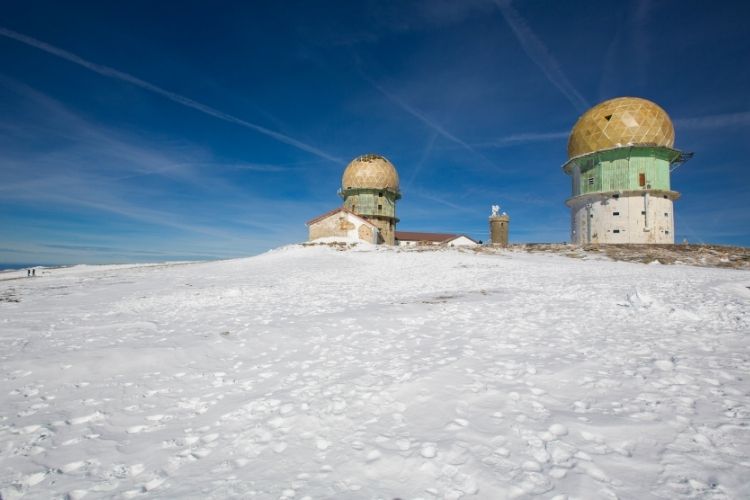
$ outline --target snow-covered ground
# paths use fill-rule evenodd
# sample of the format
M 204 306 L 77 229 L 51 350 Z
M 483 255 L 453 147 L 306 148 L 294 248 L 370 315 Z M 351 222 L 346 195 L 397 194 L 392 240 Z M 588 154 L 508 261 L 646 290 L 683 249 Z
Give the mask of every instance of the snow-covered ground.
M 38 272 L 36 278 L 25 278 L 25 272 L 3 273 L 0 283 L 0 488 L 3 499 L 68 497 L 271 498 L 566 498 L 750 498 L 750 271 L 573 259 L 556 255 L 515 253 L 485 255 L 455 250 L 416 252 L 375 249 L 343 252 L 324 247 L 287 247 L 255 258 L 207 263 L 140 266 L 84 266 Z

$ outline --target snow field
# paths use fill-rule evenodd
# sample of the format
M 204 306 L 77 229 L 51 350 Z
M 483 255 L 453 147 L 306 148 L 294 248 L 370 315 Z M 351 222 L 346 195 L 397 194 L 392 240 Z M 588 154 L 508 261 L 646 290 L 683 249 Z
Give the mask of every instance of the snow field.
M 91 266 L 54 270 L 38 278 L 0 281 L 0 295 L 10 290 L 20 302 L 0 302 L 0 491 L 3 498 L 179 497 L 184 498 L 533 498 L 745 498 L 750 496 L 750 342 L 750 272 L 581 260 L 543 254 L 478 255 L 463 251 L 403 252 L 379 248 L 343 252 L 324 247 L 287 247 L 255 258 L 207 263 L 139 266 Z

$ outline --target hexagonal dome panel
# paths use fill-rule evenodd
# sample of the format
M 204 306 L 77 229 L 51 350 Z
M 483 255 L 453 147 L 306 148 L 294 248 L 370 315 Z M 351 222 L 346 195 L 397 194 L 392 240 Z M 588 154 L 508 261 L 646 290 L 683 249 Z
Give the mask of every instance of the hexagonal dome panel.
M 568 154 L 570 158 L 600 150 L 632 145 L 652 145 L 670 147 L 674 145 L 674 128 L 668 114 L 656 104 L 648 100 L 634 97 L 620 97 L 605 101 L 593 107 L 584 113 L 575 124 L 570 135 L 568 145 Z
M 394 166 L 389 160 L 382 156 L 374 154 L 367 154 L 356 158 L 349 163 L 344 172 L 342 179 L 342 187 L 344 190 L 354 188 L 387 189 L 398 191 L 399 185 L 399 179 L 398 174 Z

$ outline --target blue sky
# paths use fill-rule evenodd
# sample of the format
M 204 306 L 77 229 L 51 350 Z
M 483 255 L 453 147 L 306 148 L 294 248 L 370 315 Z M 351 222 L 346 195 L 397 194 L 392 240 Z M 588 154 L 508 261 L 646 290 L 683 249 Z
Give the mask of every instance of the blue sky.
M 568 240 L 570 183 L 559 167 L 566 161 L 567 134 L 584 109 L 606 99 L 626 95 L 645 97 L 665 107 L 676 125 L 676 147 L 696 154 L 673 174 L 673 188 L 683 193 L 675 208 L 678 240 L 750 246 L 750 38 L 746 33 L 749 2 L 657 1 L 594 1 L 590 2 L 427 0 L 382 2 L 4 2 L 0 28 L 0 262 L 59 264 L 207 259 L 250 255 L 306 238 L 305 221 L 340 204 L 336 192 L 345 164 L 355 156 L 373 151 L 389 157 L 399 171 L 403 196 L 397 208 L 402 230 L 460 232 L 485 240 L 490 206 L 498 202 L 511 216 L 512 242 L 559 242 Z

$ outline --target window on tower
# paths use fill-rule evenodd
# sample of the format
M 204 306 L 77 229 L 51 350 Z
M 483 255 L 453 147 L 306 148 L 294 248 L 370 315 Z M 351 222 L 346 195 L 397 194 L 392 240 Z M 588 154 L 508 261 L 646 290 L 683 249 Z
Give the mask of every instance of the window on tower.
M 619 216 L 620 214 L 620 212 L 613 212 L 613 216 Z
M 643 187 L 646 185 L 646 177 L 645 173 L 640 173 L 639 176 L 639 184 L 642 188 Z

